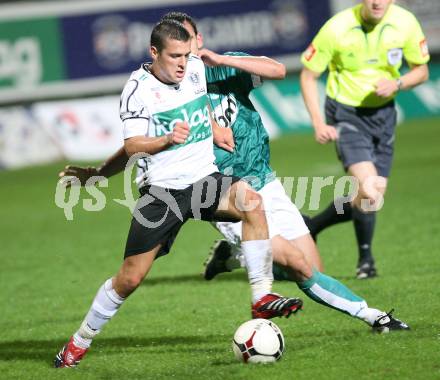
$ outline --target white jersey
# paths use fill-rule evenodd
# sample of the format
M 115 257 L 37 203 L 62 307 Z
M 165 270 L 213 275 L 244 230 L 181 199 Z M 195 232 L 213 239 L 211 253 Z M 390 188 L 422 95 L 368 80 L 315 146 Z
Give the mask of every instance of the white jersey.
M 120 115 L 123 122 L 123 129 L 124 139 L 137 136 L 159 137 L 171 132 L 176 122 L 185 121 L 189 124 L 190 134 L 185 143 L 174 145 L 163 151 L 146 157 L 138 161 L 138 171 L 136 181 L 139 187 L 151 185 L 174 189 L 184 189 L 204 177 L 218 170 L 214 162 L 212 129 L 210 115 L 207 100 L 207 90 L 204 63 L 196 56 L 190 55 L 184 79 L 178 84 L 168 85 L 160 81 L 150 72 L 145 64 L 139 69 L 133 72 L 125 86 L 121 96 Z

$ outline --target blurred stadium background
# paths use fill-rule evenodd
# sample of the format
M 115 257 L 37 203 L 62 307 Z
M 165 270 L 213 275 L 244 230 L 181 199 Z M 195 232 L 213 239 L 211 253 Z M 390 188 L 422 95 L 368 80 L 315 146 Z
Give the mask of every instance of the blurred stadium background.
M 309 120 L 300 95 L 297 72 L 300 67 L 299 56 L 324 21 L 337 11 L 356 2 L 351 0 L 224 0 L 128 0 L 124 1 L 108 0 L 82 1 L 62 1 L 7 2 L 0 5 L 0 169 L 7 169 L 59 160 L 100 160 L 116 150 L 121 144 L 121 129 L 118 114 L 119 93 L 129 74 L 145 60 L 151 28 L 163 14 L 171 10 L 182 10 L 194 16 L 204 37 L 205 46 L 217 52 L 242 51 L 257 55 L 266 55 L 277 58 L 286 64 L 290 73 L 288 79 L 282 82 L 269 82 L 253 94 L 253 101 L 263 116 L 265 125 L 273 138 L 285 133 L 310 130 Z M 440 65 L 431 62 L 431 80 L 412 92 L 401 93 L 398 99 L 401 120 L 440 114 Z M 405 0 L 399 2 L 413 11 L 420 21 L 427 35 L 431 53 L 435 56 L 440 52 L 440 1 Z
M 278 58 L 288 66 L 289 74 L 285 81 L 268 81 L 251 95 L 272 138 L 272 163 L 279 176 L 343 176 L 332 145 L 320 146 L 313 141 L 309 120 L 302 101 L 298 83 L 299 57 L 323 22 L 334 13 L 355 3 L 351 0 L 69 0 L 64 1 L 0 2 L 0 284 L 1 292 L 0 339 L 0 379 L 60 378 L 50 367 L 51 359 L 85 314 L 96 288 L 119 267 L 130 219 L 129 211 L 110 201 L 101 213 L 85 212 L 79 204 L 74 210 L 75 221 L 67 221 L 54 201 L 58 171 L 68 162 L 98 162 L 120 147 L 122 140 L 118 110 L 120 90 L 131 72 L 145 60 L 150 31 L 155 22 L 169 10 L 183 10 L 196 18 L 206 46 L 217 52 L 238 51 Z M 306 300 L 302 317 L 277 321 L 286 338 L 287 356 L 275 366 L 252 368 L 235 364 L 229 342 L 236 327 L 249 317 L 249 291 L 244 271 L 220 276 L 208 285 L 201 278 L 202 263 L 217 233 L 206 223 L 189 222 L 177 240 L 173 254 L 157 262 L 144 284 L 100 337 L 79 370 L 63 374 L 63 378 L 210 379 L 440 379 L 440 368 L 438 364 L 440 236 L 438 192 L 440 176 L 439 124 L 440 120 L 440 0 L 409 0 L 397 2 L 414 11 L 426 32 L 432 56 L 430 81 L 416 89 L 397 95 L 400 121 L 390 190 L 380 215 L 376 237 L 379 277 L 367 283 L 353 279 L 356 258 L 353 228 L 347 224 L 327 231 L 318 241 L 328 273 L 340 279 L 379 308 L 397 307 L 397 315 L 413 327 L 411 334 L 394 335 L 386 338 L 370 335 L 367 326 Z M 122 175 L 111 180 L 108 189 L 102 189 L 108 199 L 124 199 Z M 297 288 L 286 282 L 275 284 L 275 292 L 300 295 Z M 332 189 L 328 186 L 322 193 L 321 208 L 333 197 Z M 82 202 L 91 197 L 81 190 Z

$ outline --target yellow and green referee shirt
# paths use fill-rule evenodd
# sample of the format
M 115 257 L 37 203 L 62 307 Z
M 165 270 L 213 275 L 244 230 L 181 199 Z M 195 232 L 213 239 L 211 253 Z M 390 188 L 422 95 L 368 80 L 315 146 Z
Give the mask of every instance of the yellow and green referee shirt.
M 383 19 L 372 29 L 368 29 L 362 24 L 361 11 L 362 3 L 337 14 L 327 21 L 315 37 L 312 43 L 302 55 L 301 60 L 304 66 L 312 71 L 320 73 L 329 68 L 329 74 L 326 91 L 329 97 L 341 103 L 356 107 L 378 107 L 388 102 L 392 98 L 385 99 L 375 95 L 375 84 L 380 78 L 397 79 L 400 75 L 399 70 L 402 64 L 402 57 L 410 64 L 423 64 L 429 62 L 429 54 L 425 37 L 417 20 L 412 13 L 392 3 Z

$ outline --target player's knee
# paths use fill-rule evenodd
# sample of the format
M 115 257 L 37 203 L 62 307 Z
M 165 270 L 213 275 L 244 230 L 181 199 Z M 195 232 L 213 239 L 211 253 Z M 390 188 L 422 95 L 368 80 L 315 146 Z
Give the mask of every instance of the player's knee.
M 354 205 L 359 209 L 364 212 L 369 212 L 378 211 L 382 207 L 383 203 L 383 188 L 373 187 L 361 187 L 357 197 L 356 197 L 354 201 Z
M 124 275 L 120 282 L 124 291 L 124 293 L 129 294 L 133 292 L 142 282 L 144 277 L 141 273 L 132 273 Z
M 374 193 L 367 191 L 366 190 L 361 188 L 359 191 L 358 195 L 355 200 L 356 205 L 359 205 L 362 200 L 373 202 L 375 199 Z
M 262 211 L 262 209 L 263 199 L 261 195 L 252 189 L 248 189 L 246 190 L 245 199 L 245 207 L 248 212 L 258 212 Z
M 241 186 L 237 187 L 237 191 L 235 193 L 235 206 L 236 210 L 240 213 L 242 220 L 247 218 L 251 215 L 259 214 L 263 215 L 264 211 L 262 206 L 263 202 L 262 196 L 254 190 L 247 184 L 241 184 Z
M 360 182 L 359 187 L 358 198 L 362 197 L 362 198 L 373 201 L 383 196 L 386 190 L 387 182 L 386 178 L 379 176 L 369 176 Z

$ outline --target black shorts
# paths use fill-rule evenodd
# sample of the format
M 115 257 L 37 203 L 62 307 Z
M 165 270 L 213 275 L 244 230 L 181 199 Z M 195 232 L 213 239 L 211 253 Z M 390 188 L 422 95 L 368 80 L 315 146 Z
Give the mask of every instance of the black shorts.
M 241 179 L 234 176 L 226 176 L 220 173 L 213 173 L 190 186 L 182 190 L 170 189 L 154 186 L 147 186 L 140 189 L 141 196 L 138 200 L 133 216 L 127 240 L 124 257 L 131 256 L 147 252 L 161 244 L 161 248 L 156 257 L 164 255 L 168 253 L 182 225 L 190 218 L 208 221 L 216 220 L 214 216 L 221 198 L 228 190 L 232 184 Z
M 339 136 L 336 145 L 338 156 L 346 170 L 352 165 L 359 162 L 366 161 L 372 162 L 375 166 L 379 175 L 385 177 L 389 177 L 392 163 L 394 149 L 395 129 L 397 118 L 394 102 L 392 101 L 380 107 L 375 108 L 352 107 L 337 102 L 327 96 L 325 107 L 326 119 L 327 124 L 335 126 L 338 131 Z

